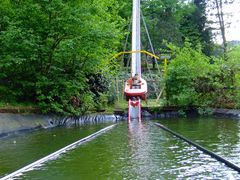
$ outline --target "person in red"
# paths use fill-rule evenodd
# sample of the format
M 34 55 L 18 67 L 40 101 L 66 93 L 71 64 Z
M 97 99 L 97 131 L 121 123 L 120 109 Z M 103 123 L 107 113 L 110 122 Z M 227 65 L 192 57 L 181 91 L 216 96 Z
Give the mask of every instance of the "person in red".
M 132 78 L 132 89 L 140 89 L 141 87 L 141 83 L 140 76 L 137 74 L 135 74 Z

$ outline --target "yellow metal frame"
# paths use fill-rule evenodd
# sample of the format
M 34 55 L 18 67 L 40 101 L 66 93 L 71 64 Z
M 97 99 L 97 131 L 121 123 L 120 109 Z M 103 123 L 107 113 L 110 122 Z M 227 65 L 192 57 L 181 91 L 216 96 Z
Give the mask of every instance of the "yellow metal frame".
M 117 53 L 117 54 L 112 57 L 115 58 L 116 58 L 124 54 L 128 54 L 139 53 L 144 53 L 149 55 L 157 59 L 157 60 L 161 60 L 159 57 L 145 50 L 138 50 L 136 51 L 129 51 Z M 167 75 L 167 67 L 168 61 L 167 63 L 167 58 L 164 58 L 164 77 L 168 76 Z
M 168 61 L 166 57 L 164 60 L 164 78 L 166 78 L 167 74 L 167 69 Z
M 125 54 L 141 53 L 144 53 L 149 55 L 159 60 L 161 59 L 157 56 L 145 50 L 139 50 L 137 51 L 131 51 L 121 52 L 113 56 L 115 57 L 112 58 L 117 58 L 117 57 L 122 55 Z

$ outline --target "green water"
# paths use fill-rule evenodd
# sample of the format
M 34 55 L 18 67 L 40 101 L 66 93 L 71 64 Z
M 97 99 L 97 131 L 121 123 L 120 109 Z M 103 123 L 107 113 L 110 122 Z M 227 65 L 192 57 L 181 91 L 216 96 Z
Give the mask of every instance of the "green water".
M 17 179 L 104 179 L 230 179 L 235 178 L 239 179 L 240 175 L 214 159 L 157 127 L 151 122 L 147 121 L 140 124 L 134 121 L 129 125 L 125 122 L 119 123 L 116 127 L 105 134 L 70 151 L 56 159 L 48 162 L 42 166 L 32 171 L 26 172 Z M 0 150 L 0 173 L 5 174 L 15 170 L 23 165 L 31 162 L 59 148 L 91 133 L 96 131 L 107 124 L 103 124 L 71 129 L 66 129 L 62 128 L 32 133 L 22 137 L 3 139 Z M 181 119 L 161 120 L 159 122 L 194 141 L 239 165 L 240 166 L 239 154 L 240 152 L 240 121 L 228 119 Z M 16 139 L 16 144 L 12 143 L 12 139 Z M 22 139 L 24 140 L 19 144 Z
M 0 139 L 0 178 L 4 175 L 14 171 L 47 155 L 67 145 L 76 141 L 77 140 L 87 136 L 99 130 L 108 124 L 98 124 L 100 125 L 89 126 L 85 126 L 77 128 L 56 128 L 45 130 L 36 131 L 31 133 L 24 133 L 8 138 L 4 138 Z

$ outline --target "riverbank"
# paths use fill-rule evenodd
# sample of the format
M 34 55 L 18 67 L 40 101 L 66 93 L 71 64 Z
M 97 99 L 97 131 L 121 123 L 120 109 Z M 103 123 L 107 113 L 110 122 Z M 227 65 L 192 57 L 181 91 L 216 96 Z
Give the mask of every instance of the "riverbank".
M 36 106 L 38 105 L 32 104 L 16 103 L 6 103 L 0 102 L 0 113 L 11 113 L 15 114 L 24 113 L 34 113 L 39 114 L 40 112 L 40 108 Z
M 114 112 L 107 112 L 109 111 L 101 112 L 93 112 L 90 114 L 78 117 L 66 117 L 43 115 L 36 113 L 34 113 L 36 109 L 33 108 L 31 112 L 26 110 L 31 110 L 31 108 L 27 109 L 21 108 L 23 109 L 17 108 L 5 108 L 5 110 L 0 108 L 0 137 L 4 137 L 10 135 L 35 130 L 37 129 L 50 128 L 58 126 L 76 126 L 88 124 L 93 124 L 97 123 L 110 122 L 114 123 L 120 120 L 127 120 L 127 109 L 124 107 L 116 107 L 111 110 Z M 176 118 L 184 116 L 190 117 L 194 117 L 202 115 L 213 116 L 215 117 L 240 119 L 240 110 L 234 109 L 214 109 L 210 108 L 206 111 L 203 110 L 204 114 L 199 114 L 199 110 L 196 108 L 184 108 L 186 109 L 175 107 L 148 107 L 144 106 L 142 109 L 142 115 L 146 118 L 150 119 L 169 118 Z
M 96 114 L 86 115 L 78 117 L 64 117 L 52 115 L 29 114 L 24 114 L 4 113 L 0 113 L 0 138 L 12 135 L 35 130 L 40 129 L 45 129 L 52 128 L 58 126 L 64 126 L 68 127 L 75 126 L 79 126 L 88 124 L 107 123 L 115 123 L 123 119 L 120 116 L 116 115 L 111 115 L 102 113 Z
M 33 114 L 22 114 L 4 113 L 0 113 L 0 137 L 8 136 L 9 135 L 24 132 L 33 130 L 38 129 L 45 128 L 49 128 L 54 126 L 51 122 L 49 117 L 48 116 Z

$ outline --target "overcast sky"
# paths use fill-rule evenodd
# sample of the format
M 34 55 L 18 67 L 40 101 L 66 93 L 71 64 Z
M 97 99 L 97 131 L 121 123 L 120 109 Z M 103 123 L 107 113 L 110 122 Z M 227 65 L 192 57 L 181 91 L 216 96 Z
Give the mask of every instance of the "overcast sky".
M 226 13 L 230 13 L 233 15 L 230 17 L 225 17 L 225 21 L 231 22 L 230 27 L 226 29 L 226 35 L 227 41 L 236 40 L 240 40 L 240 0 L 235 0 L 235 3 L 231 5 L 225 6 L 224 12 L 225 11 Z M 219 36 L 217 39 L 217 42 L 221 43 L 222 42 Z
M 227 29 L 227 31 L 226 36 L 228 41 L 233 40 L 240 40 L 240 5 L 238 1 L 240 0 L 236 0 L 236 1 L 233 5 L 229 5 L 229 6 L 226 10 L 233 13 L 233 16 L 230 21 L 233 23 L 231 24 L 229 29 Z

